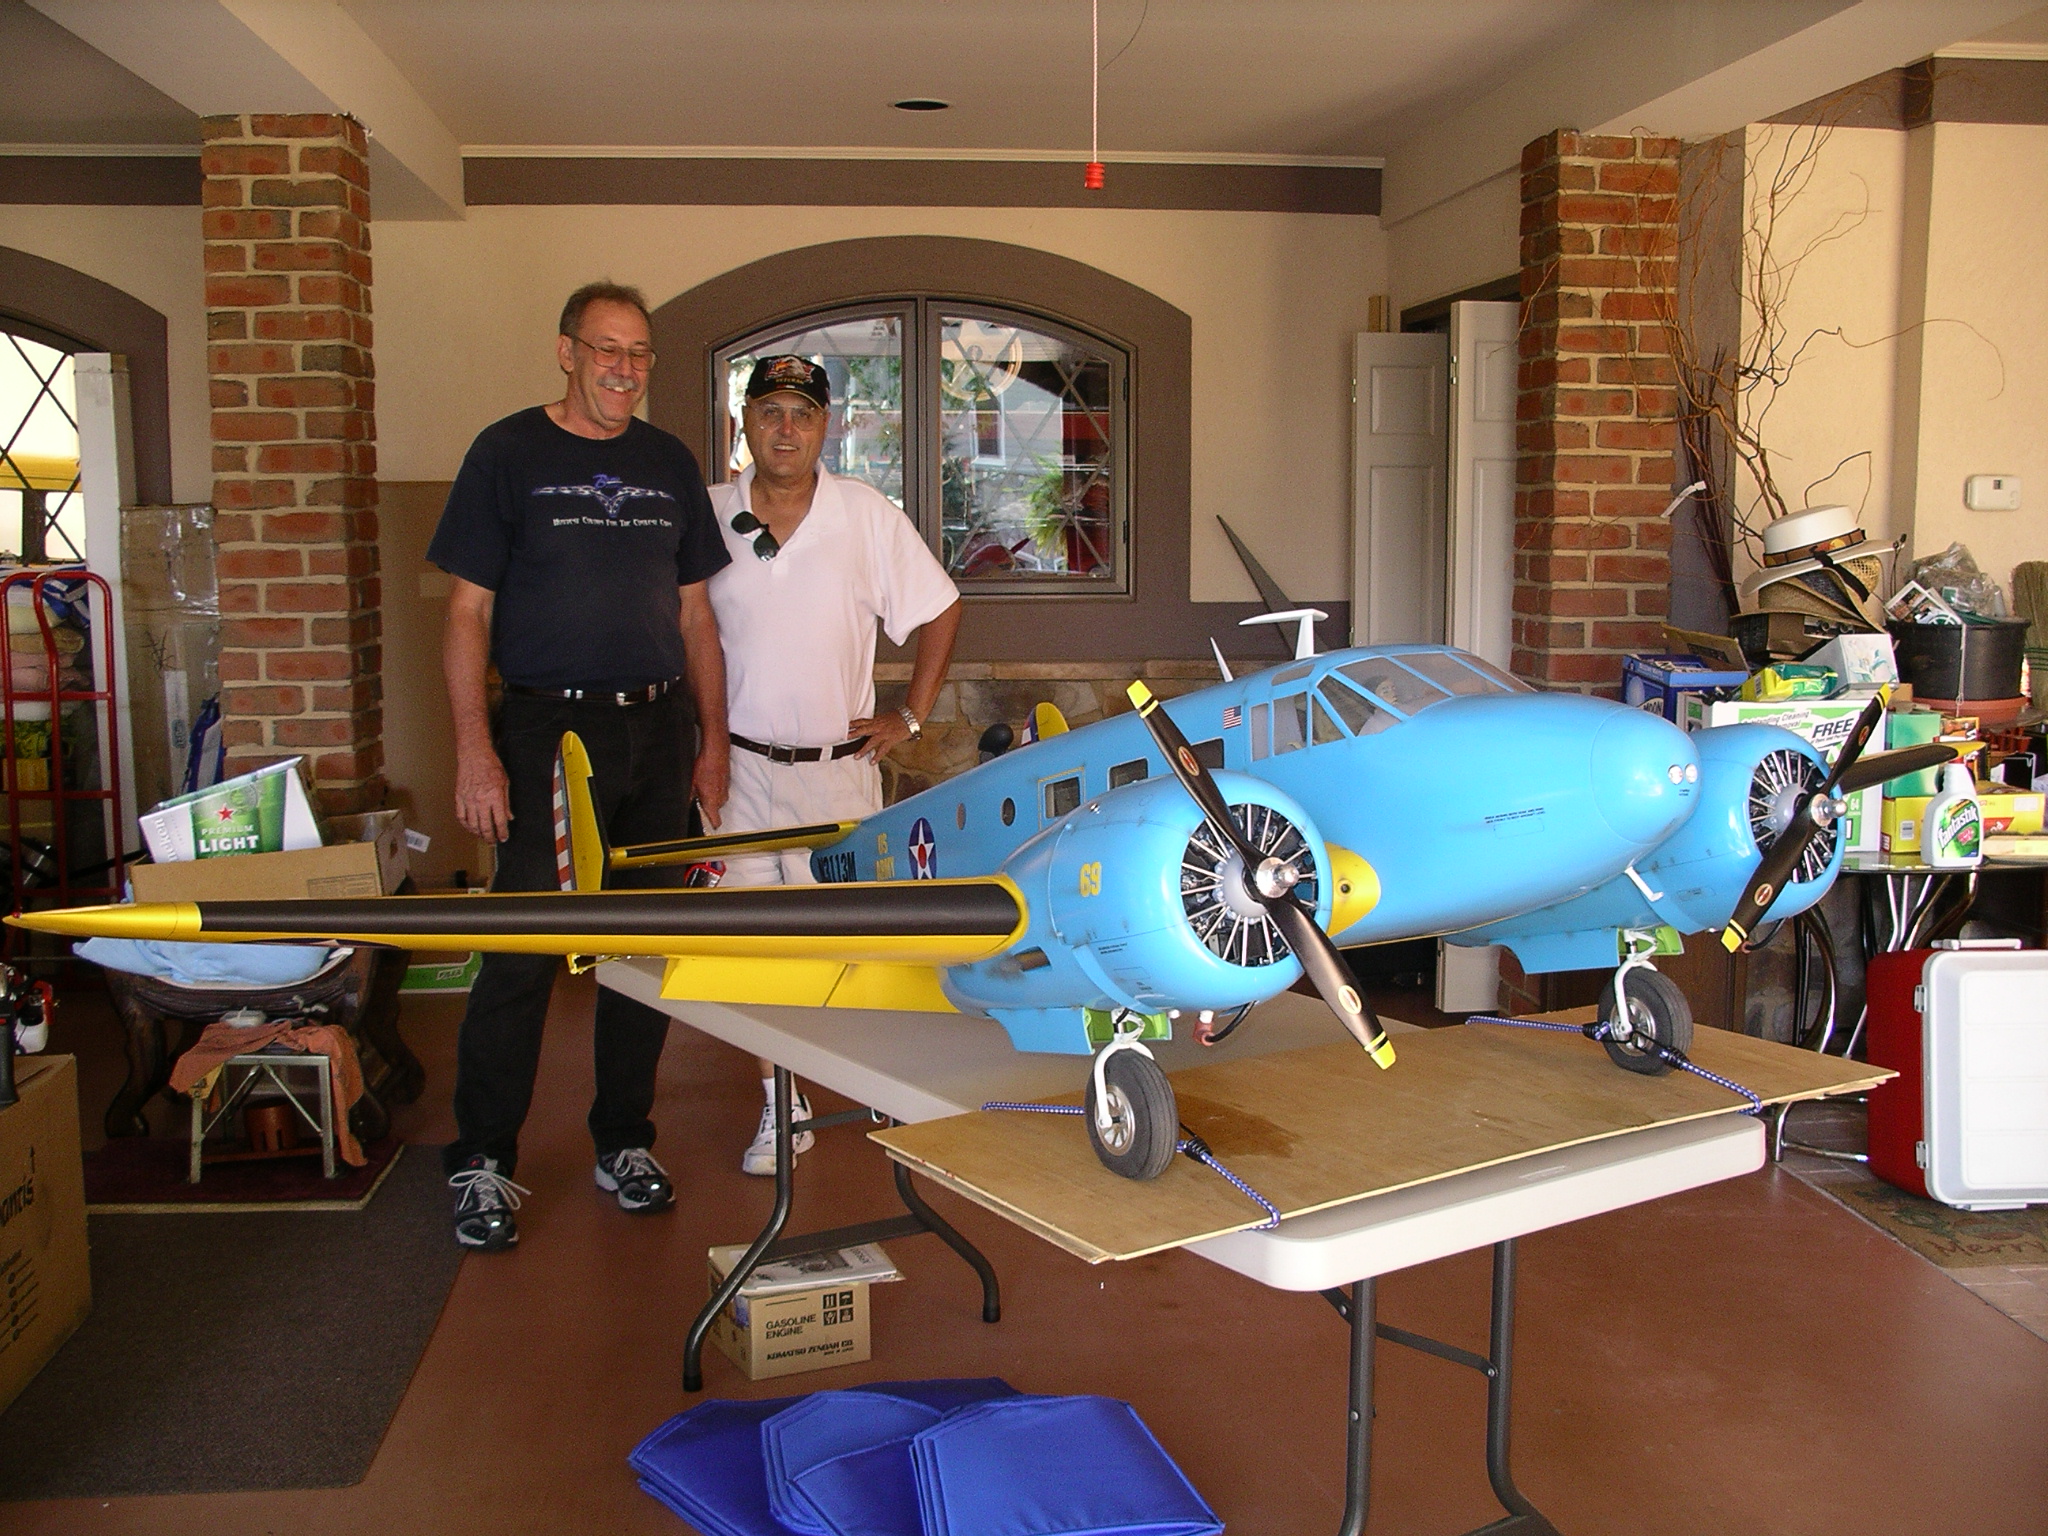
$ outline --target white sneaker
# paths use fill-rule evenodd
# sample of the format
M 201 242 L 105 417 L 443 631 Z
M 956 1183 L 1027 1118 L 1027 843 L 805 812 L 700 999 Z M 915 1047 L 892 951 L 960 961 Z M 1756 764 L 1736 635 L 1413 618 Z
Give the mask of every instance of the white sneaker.
M 754 1176 L 772 1176 L 775 1172 L 775 1131 L 774 1106 L 772 1102 L 764 1104 L 756 1136 L 742 1156 L 742 1173 Z M 806 1129 L 795 1133 L 792 1139 L 792 1152 L 799 1155 L 811 1149 L 814 1143 L 814 1134 Z M 797 1092 L 793 1097 L 793 1117 L 798 1122 L 809 1119 L 811 1112 L 806 1096 Z

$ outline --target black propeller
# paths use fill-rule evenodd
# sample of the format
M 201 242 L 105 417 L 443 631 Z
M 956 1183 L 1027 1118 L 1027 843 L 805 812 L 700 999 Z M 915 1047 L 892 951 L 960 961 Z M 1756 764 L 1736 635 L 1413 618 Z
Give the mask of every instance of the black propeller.
M 1953 746 L 1933 743 L 1862 757 L 1885 707 L 1885 697 L 1879 694 L 1867 704 L 1823 784 L 1801 796 L 1791 818 L 1764 855 L 1736 905 L 1722 934 L 1723 947 L 1734 953 L 1744 945 L 1813 840 L 1839 817 L 1843 809 L 1841 796 L 1952 760 L 1959 754 Z
M 1241 860 L 1246 890 L 1262 904 L 1317 991 L 1347 1029 L 1383 1069 L 1392 1065 L 1395 1054 L 1381 1023 L 1365 999 L 1333 942 L 1314 920 L 1314 914 L 1291 892 L 1299 874 L 1279 859 L 1264 855 L 1248 842 L 1209 773 L 1183 735 L 1143 683 L 1133 683 L 1127 692 L 1175 775 L 1199 807 L 1214 835 Z

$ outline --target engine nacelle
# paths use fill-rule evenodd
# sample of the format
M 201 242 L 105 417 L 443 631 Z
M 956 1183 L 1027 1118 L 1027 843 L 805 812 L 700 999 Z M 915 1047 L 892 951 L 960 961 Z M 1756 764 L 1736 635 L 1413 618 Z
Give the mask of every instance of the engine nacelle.
M 1302 969 L 1243 882 L 1240 859 L 1222 849 L 1188 793 L 1171 777 L 1121 787 L 1091 800 L 1019 847 L 1001 867 L 1023 893 L 1031 915 L 1026 935 L 1004 955 L 943 972 L 942 985 L 955 1006 L 1001 1020 L 1019 1049 L 1083 1053 L 1091 1048 L 1081 1010 L 1226 1010 L 1274 996 L 1297 980 Z M 1327 852 L 1307 814 L 1293 798 L 1260 779 L 1221 771 L 1213 778 L 1254 846 L 1303 870 L 1295 893 L 1313 905 L 1319 924 L 1327 923 L 1332 884 Z

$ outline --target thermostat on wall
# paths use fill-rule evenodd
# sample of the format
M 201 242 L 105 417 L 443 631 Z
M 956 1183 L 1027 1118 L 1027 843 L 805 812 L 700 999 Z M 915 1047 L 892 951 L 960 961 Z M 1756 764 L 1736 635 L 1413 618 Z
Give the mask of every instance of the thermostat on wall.
M 2015 511 L 2020 509 L 2021 481 L 2017 476 L 1980 474 L 1967 477 L 1965 487 L 1965 505 L 1972 510 L 1996 510 Z

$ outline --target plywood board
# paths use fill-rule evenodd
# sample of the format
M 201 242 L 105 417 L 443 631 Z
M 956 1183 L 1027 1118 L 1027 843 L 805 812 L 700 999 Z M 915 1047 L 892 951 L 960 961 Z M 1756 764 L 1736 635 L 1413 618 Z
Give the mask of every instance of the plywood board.
M 1474 1025 L 1402 1035 L 1396 1066 L 1382 1073 L 1355 1045 L 1337 1043 L 1170 1073 L 1183 1122 L 1231 1169 L 1290 1217 L 1522 1157 L 1658 1125 L 1738 1112 L 1748 1101 L 1690 1073 L 1648 1077 L 1617 1068 L 1600 1045 L 1579 1035 Z M 1182 1156 L 1150 1184 L 1123 1180 L 1097 1162 L 1080 1118 L 989 1110 L 871 1133 L 891 1156 L 1089 1262 L 1131 1258 L 1257 1225 L 1265 1215 L 1212 1171 Z M 1696 1036 L 1693 1060 L 1774 1103 L 1865 1089 L 1891 1075 L 1887 1070 L 1709 1029 Z M 1078 1104 L 1078 1094 L 1044 1102 Z

